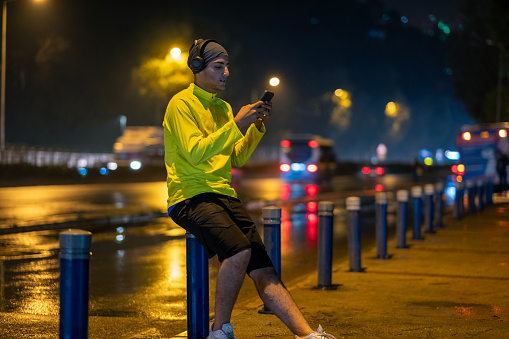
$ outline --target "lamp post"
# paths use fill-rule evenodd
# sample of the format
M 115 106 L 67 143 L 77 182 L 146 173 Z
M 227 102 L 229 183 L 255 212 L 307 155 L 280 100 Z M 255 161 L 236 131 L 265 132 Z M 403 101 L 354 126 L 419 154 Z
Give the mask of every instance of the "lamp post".
M 5 73 L 6 67 L 6 34 L 7 4 L 8 0 L 4 0 L 3 3 L 2 28 L 2 50 L 1 73 L 1 82 L 0 117 L 0 151 L 2 154 L 5 150 L 5 81 L 6 77 Z M 11 0 L 9 1 L 15 1 Z
M 6 23 L 7 19 L 7 3 L 15 1 L 17 0 L 3 0 L 2 28 L 2 51 L 1 72 L 0 109 L 0 154 L 5 151 L 5 98 L 6 76 L 6 33 L 7 27 Z M 44 0 L 38 0 L 35 2 L 41 2 Z

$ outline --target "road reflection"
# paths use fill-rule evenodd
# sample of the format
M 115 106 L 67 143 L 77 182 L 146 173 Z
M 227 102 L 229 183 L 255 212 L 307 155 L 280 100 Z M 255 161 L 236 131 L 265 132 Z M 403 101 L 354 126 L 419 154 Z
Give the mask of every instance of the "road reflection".
M 0 228 L 14 226 L 21 226 L 54 223 L 85 218 L 95 218 L 114 215 L 146 213 L 156 211 L 164 211 L 166 207 L 167 191 L 165 182 L 150 183 L 75 185 L 45 186 L 15 187 L 0 188 Z

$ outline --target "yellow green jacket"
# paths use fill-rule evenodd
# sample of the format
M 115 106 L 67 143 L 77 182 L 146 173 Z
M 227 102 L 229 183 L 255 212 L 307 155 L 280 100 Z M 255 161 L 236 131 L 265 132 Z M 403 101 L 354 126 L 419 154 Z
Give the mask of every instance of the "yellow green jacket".
M 197 86 L 193 83 L 186 89 L 176 94 L 170 101 L 167 107 L 163 122 L 165 150 L 165 164 L 167 172 L 168 199 L 167 203 L 169 207 L 185 199 L 190 198 L 198 194 L 210 192 L 236 197 L 238 193 L 230 186 L 232 165 L 239 167 L 246 163 L 265 132 L 263 125 L 260 132 L 253 123 L 244 136 L 234 122 L 232 110 L 229 104 Z

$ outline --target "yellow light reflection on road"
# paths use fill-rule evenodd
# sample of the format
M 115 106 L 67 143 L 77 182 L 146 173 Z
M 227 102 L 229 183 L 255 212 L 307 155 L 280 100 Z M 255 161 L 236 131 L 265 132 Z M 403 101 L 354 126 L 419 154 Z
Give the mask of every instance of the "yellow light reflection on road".
M 186 242 L 182 239 L 168 241 L 156 256 L 159 258 L 162 271 L 161 275 L 157 279 L 154 283 L 150 285 L 144 293 L 154 298 L 173 300 L 164 304 L 164 308 L 160 309 L 152 309 L 151 316 L 156 318 L 168 320 L 182 320 L 186 319 L 186 301 L 173 301 L 186 293 L 186 288 L 187 284 L 186 277 Z

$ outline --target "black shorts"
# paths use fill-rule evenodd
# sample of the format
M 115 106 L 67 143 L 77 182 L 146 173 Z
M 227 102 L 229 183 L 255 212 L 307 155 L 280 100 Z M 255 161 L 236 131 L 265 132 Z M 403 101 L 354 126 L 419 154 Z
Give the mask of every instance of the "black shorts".
M 203 245 L 209 258 L 217 254 L 220 262 L 246 249 L 251 249 L 251 257 L 247 269 L 248 275 L 252 270 L 273 266 L 254 223 L 243 206 L 239 199 L 215 193 L 203 193 L 178 203 L 169 214 L 173 221 L 190 233 Z

